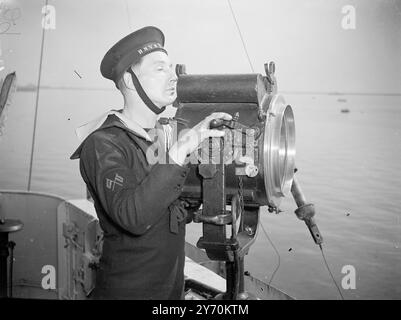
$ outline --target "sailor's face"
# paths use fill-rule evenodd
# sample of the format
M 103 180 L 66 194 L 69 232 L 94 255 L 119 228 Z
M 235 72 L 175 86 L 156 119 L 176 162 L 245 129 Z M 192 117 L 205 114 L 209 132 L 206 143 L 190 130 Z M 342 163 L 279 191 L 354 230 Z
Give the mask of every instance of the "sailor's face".
M 144 90 L 153 103 L 159 107 L 162 107 L 173 103 L 177 96 L 176 91 L 177 77 L 172 64 L 167 54 L 161 51 L 155 51 L 143 57 L 140 65 L 139 63 L 137 70 L 134 70 Z

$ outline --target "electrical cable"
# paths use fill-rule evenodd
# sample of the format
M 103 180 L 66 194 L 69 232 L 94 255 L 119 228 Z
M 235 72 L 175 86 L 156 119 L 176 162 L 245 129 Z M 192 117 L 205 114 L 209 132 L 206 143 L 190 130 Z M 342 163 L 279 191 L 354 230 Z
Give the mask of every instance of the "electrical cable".
M 343 301 L 344 300 L 345 300 L 342 294 L 340 289 L 337 284 L 331 271 L 325 257 L 322 246 L 323 245 L 319 244 L 320 249 L 324 260 L 324 262 L 328 271 L 329 271 L 329 273 L 337 289 Z

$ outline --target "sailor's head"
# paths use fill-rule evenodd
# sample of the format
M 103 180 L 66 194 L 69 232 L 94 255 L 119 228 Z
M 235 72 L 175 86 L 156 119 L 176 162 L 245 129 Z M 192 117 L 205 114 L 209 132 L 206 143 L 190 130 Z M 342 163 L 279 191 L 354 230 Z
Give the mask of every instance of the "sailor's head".
M 125 37 L 115 44 L 105 55 L 101 63 L 101 72 L 104 77 L 113 81 L 121 92 L 125 94 L 135 90 L 149 108 L 154 108 L 148 104 L 153 104 L 164 111 L 163 107 L 172 104 L 176 98 L 176 88 L 177 78 L 174 68 L 164 47 L 164 35 L 157 27 L 145 27 L 134 32 Z M 159 110 L 154 110 L 155 113 L 159 113 Z M 147 100 L 150 99 L 152 103 Z

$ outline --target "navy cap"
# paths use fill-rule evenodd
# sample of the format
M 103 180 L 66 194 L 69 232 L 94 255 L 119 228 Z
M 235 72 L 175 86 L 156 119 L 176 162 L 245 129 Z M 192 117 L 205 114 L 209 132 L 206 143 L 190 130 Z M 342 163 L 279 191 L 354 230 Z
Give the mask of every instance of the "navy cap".
M 118 81 L 129 67 L 139 61 L 144 56 L 155 51 L 162 51 L 166 53 L 168 52 L 163 48 L 165 39 L 162 31 L 157 28 L 152 26 L 148 26 L 138 30 L 128 35 L 116 43 L 106 54 L 102 60 L 100 68 L 103 77 L 114 81 L 116 85 Z

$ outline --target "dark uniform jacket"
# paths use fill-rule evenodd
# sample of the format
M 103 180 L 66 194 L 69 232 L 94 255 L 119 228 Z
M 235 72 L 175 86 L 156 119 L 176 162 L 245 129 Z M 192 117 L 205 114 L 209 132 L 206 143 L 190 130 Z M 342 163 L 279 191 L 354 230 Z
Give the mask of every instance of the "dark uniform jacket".
M 94 298 L 109 299 L 182 299 L 184 282 L 185 209 L 183 203 L 178 199 L 189 170 L 188 166 L 181 166 L 177 164 L 149 164 L 146 158 L 146 151 L 151 143 L 126 127 L 115 115 L 110 115 L 100 128 L 90 134 L 71 157 L 73 159 L 80 158 L 80 172 L 92 197 L 104 236 L 103 249 L 94 292 Z

